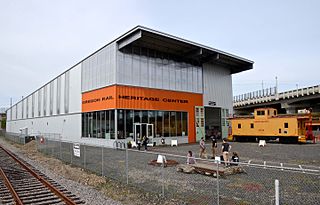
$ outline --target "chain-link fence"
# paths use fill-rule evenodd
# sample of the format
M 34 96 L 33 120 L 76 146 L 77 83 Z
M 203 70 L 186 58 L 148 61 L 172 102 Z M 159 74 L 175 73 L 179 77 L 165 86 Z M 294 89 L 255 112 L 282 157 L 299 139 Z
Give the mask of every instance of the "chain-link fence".
M 119 145 L 115 143 L 115 148 L 101 147 L 85 144 L 75 143 L 61 140 L 60 136 L 55 134 L 47 135 L 42 135 L 37 137 L 37 148 L 41 152 L 59 159 L 65 162 L 78 166 L 102 176 L 105 176 L 150 192 L 166 197 L 175 198 L 183 204 L 236 204 L 240 205 L 255 204 L 288 204 L 317 204 L 320 200 L 320 167 L 273 163 L 269 162 L 260 162 L 234 163 L 234 166 L 226 167 L 222 162 L 205 159 L 196 159 L 196 165 L 190 166 L 186 165 L 187 157 L 165 153 L 161 153 L 150 151 L 140 151 L 136 149 L 128 149 L 123 144 Z M 160 155 L 165 156 L 167 163 L 163 164 L 156 162 Z M 182 172 L 177 172 L 182 167 L 192 168 L 189 174 Z M 279 179 L 279 196 L 276 197 L 275 181 Z

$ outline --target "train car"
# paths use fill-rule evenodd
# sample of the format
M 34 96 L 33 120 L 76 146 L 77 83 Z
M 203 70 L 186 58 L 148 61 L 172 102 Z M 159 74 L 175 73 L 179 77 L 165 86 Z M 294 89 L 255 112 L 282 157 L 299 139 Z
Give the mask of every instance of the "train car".
M 314 140 L 314 136 L 312 130 L 312 118 L 311 113 L 306 113 L 291 115 L 278 115 L 277 110 L 273 108 L 260 108 L 254 110 L 254 115 L 250 116 L 234 117 L 229 119 L 230 128 L 230 132 L 228 138 L 229 141 L 246 141 L 269 140 L 274 140 L 279 139 L 279 142 L 301 143 L 305 143 L 309 140 Z M 309 128 L 311 125 L 311 129 Z

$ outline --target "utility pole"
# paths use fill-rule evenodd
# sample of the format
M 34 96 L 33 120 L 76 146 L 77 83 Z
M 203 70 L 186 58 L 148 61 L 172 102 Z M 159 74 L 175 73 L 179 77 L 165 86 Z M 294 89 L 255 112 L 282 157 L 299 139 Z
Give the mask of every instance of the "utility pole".
M 277 95 L 278 92 L 278 79 L 276 75 L 275 80 L 276 80 L 276 84 L 275 89 Z

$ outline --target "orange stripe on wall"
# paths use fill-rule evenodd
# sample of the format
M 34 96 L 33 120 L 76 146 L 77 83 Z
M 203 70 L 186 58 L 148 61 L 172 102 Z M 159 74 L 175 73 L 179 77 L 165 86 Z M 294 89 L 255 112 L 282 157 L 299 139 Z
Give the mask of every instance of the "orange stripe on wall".
M 171 91 L 156 89 L 136 87 L 115 85 L 84 93 L 82 95 L 82 111 L 87 112 L 110 109 L 124 109 L 147 110 L 179 111 L 185 111 L 189 113 L 188 133 L 188 142 L 196 142 L 195 131 L 195 106 L 203 106 L 203 98 L 202 94 L 198 94 L 185 92 Z

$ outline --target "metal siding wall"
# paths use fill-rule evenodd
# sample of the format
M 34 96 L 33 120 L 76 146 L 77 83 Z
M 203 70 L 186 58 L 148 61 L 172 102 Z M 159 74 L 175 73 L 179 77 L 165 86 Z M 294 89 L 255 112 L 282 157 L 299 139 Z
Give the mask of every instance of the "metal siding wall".
M 50 94 L 51 96 L 50 91 L 50 84 L 47 84 L 46 87 L 47 94 L 46 97 L 46 116 L 50 116 Z
M 232 103 L 233 98 L 232 97 L 232 78 L 229 69 L 223 67 L 219 65 L 208 64 L 204 64 L 203 66 L 204 92 L 204 105 L 208 105 L 208 101 L 215 101 L 216 103 L 216 107 L 219 107 L 229 109 L 229 112 L 232 113 L 233 106 Z
M 60 101 L 60 114 L 64 114 L 65 112 L 64 97 L 65 99 L 65 75 L 64 73 L 61 77 L 61 86 Z
M 17 106 L 15 106 L 11 107 L 11 108 L 7 110 L 7 118 L 8 120 L 6 121 L 13 120 L 14 120 L 16 115 L 16 110 L 17 112 L 16 107 Z
M 34 117 L 38 117 L 38 96 L 39 90 L 37 91 L 33 94 L 34 96 L 33 100 L 34 99 L 33 103 L 34 109 L 34 115 L 33 113 Z
M 164 58 L 163 54 L 154 54 L 150 55 L 149 51 L 145 51 L 134 48 L 132 51 L 128 50 L 124 52 L 117 51 L 117 79 L 116 84 L 129 85 L 142 87 L 164 89 L 166 90 L 183 91 L 198 93 L 202 93 L 202 69 L 201 67 L 182 62 L 177 62 L 168 58 Z M 144 53 L 146 56 L 138 53 Z
M 52 101 L 52 110 L 53 108 L 52 113 L 54 115 L 58 114 L 57 113 L 57 90 L 58 92 L 57 87 L 57 79 L 56 79 L 52 82 L 51 83 L 53 84 L 53 88 Z
M 69 90 L 70 88 L 69 95 L 69 113 L 81 112 L 82 95 L 81 94 L 81 64 L 79 64 L 79 65 L 70 70 L 70 82 L 69 80 L 70 85 Z M 80 128 L 80 123 L 79 126 Z
M 116 67 L 116 44 L 112 43 L 88 58 L 81 63 L 81 86 L 82 84 L 81 91 L 84 92 L 114 84 L 116 80 L 116 71 L 115 73 Z

